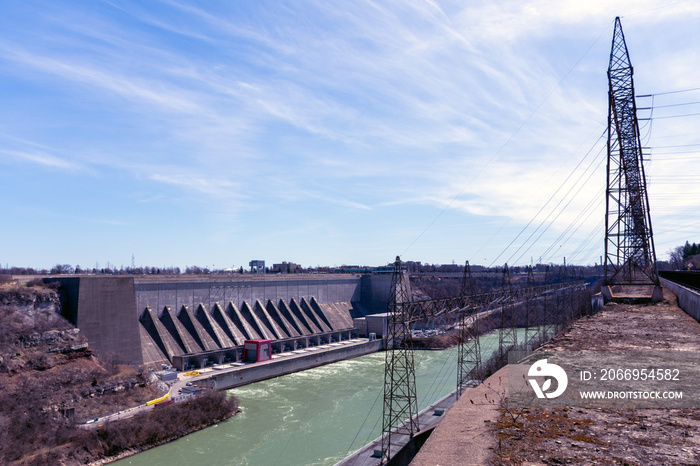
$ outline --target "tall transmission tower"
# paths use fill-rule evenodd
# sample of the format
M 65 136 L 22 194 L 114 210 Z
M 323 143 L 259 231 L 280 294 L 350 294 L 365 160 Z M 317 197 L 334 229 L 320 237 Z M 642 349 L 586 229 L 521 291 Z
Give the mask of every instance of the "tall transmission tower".
M 615 287 L 615 294 L 623 297 L 632 286 L 653 285 L 652 300 L 657 301 L 661 299 L 661 290 L 659 282 L 644 169 L 634 89 L 633 72 L 619 16 L 616 17 L 608 71 L 609 85 L 608 135 L 607 150 L 606 226 L 605 241 L 605 263 L 604 292 L 609 300 L 613 298 L 613 292 L 610 287 Z
M 517 326 L 515 306 L 515 301 L 513 285 L 507 262 L 504 266 L 501 287 L 503 292 L 507 293 L 500 305 L 499 353 L 499 359 L 502 361 L 507 361 L 507 352 L 517 347 Z
M 585 284 L 571 282 L 521 288 L 513 288 L 507 264 L 504 268 L 502 289 L 475 295 L 469 263 L 466 263 L 460 296 L 411 301 L 408 289 L 408 280 L 399 257 L 397 257 L 393 269 L 391 288 L 387 304 L 387 324 L 385 340 L 385 368 L 382 435 L 381 440 L 381 464 L 388 464 L 405 443 L 406 437 L 410 438 L 420 431 L 418 417 L 411 324 L 438 318 L 444 320 L 453 315 L 461 325 L 460 338 L 457 397 L 470 380 L 481 380 L 483 371 L 477 337 L 478 333 L 476 314 L 486 311 L 496 312 L 500 305 L 501 323 L 499 334 L 499 355 L 505 359 L 506 352 L 517 344 L 515 304 L 534 296 L 549 300 L 550 304 L 569 288 L 581 289 Z
M 525 322 L 524 343 L 532 348 L 536 347 L 538 342 L 541 321 L 538 310 L 538 300 L 536 296 L 527 296 L 525 303 Z M 528 288 L 537 286 L 534 274 L 533 266 L 527 267 L 527 286 Z
M 461 294 L 462 298 L 461 309 L 458 316 L 459 324 L 459 337 L 457 371 L 457 390 L 456 395 L 458 399 L 464 390 L 473 381 L 481 382 L 483 378 L 481 362 L 481 354 L 479 338 L 479 321 L 475 299 L 476 293 L 471 272 L 469 261 L 466 261 L 462 281 Z
M 392 449 L 392 434 L 402 434 L 411 437 L 419 431 L 413 351 L 410 328 L 411 317 L 411 304 L 400 258 L 397 256 L 394 265 L 390 293 L 387 305 L 388 314 L 387 320 L 384 391 L 381 462 L 386 463 L 391 459 Z

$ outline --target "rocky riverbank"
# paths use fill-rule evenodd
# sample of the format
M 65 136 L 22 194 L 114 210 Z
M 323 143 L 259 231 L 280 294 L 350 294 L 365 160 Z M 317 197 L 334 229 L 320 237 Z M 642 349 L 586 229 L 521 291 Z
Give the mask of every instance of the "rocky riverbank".
M 61 316 L 60 301 L 56 290 L 37 281 L 24 285 L 4 282 L 0 287 L 0 417 L 0 463 L 21 465 L 74 464 L 111 460 L 114 455 L 130 451 L 135 452 L 176 438 L 228 418 L 236 412 L 237 402 L 222 393 L 213 392 L 186 402 L 164 406 L 131 419 L 106 424 L 95 430 L 77 427 L 85 420 L 138 405 L 164 394 L 151 382 L 144 368 L 120 365 L 112 361 L 103 361 L 96 357 L 79 331 Z

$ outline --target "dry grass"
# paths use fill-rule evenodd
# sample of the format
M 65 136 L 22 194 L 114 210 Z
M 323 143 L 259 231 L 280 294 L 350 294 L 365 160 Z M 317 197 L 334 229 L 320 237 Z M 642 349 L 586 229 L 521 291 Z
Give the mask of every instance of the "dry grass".
M 546 409 L 532 406 L 525 409 L 516 423 L 504 408 L 496 430 L 499 445 L 493 464 L 519 465 L 523 464 L 542 465 L 557 464 L 700 465 L 700 409 L 662 409 L 556 408 Z M 664 349 L 680 351 L 696 351 L 700 346 L 700 325 L 676 306 L 675 297 L 665 291 L 665 301 L 654 305 L 609 305 L 599 315 L 576 322 L 571 329 L 544 346 L 549 350 L 621 350 Z

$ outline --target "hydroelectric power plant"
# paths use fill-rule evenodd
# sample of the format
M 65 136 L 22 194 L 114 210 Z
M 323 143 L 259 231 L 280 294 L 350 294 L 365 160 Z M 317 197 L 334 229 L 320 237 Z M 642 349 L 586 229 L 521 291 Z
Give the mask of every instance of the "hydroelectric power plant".
M 139 276 L 127 277 L 105 276 L 53 277 L 46 280 L 60 282 L 63 315 L 81 330 L 96 353 L 102 357 L 125 363 L 160 368 L 162 364 L 193 368 L 242 360 L 242 345 L 246 339 L 271 339 L 273 353 L 342 341 L 358 336 L 359 329 L 354 326 L 353 319 L 385 311 L 391 283 L 391 273 L 376 272 L 368 274 L 313 275 L 309 274 L 194 276 Z

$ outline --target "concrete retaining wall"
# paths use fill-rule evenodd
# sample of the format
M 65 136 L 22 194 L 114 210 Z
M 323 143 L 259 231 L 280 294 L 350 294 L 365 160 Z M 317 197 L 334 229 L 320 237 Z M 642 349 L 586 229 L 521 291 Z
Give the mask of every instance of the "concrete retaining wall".
M 289 303 L 293 297 L 298 301 L 305 297 L 309 302 L 313 296 L 321 304 L 341 302 L 358 302 L 362 300 L 361 287 L 362 277 L 358 275 L 330 276 L 291 275 L 291 276 L 238 277 L 226 276 L 222 277 L 210 276 L 205 278 L 191 277 L 158 278 L 148 277 L 138 277 L 134 279 L 134 288 L 136 296 L 136 311 L 139 315 L 146 307 L 161 310 L 166 306 L 180 310 L 183 305 L 194 311 L 201 303 L 209 310 L 218 302 L 223 305 L 232 302 L 240 309 L 245 301 L 252 304 L 258 299 L 264 303 L 270 300 L 276 302 L 281 299 Z
M 663 278 L 661 278 L 662 285 L 672 291 L 678 297 L 678 304 L 684 311 L 697 320 L 700 321 L 700 293 L 675 283 Z
M 227 389 L 315 367 L 379 351 L 382 342 L 377 340 L 364 343 L 339 347 L 322 351 L 314 351 L 301 356 L 289 357 L 289 359 L 276 359 L 271 361 L 253 364 L 243 367 L 232 372 L 216 374 L 205 381 L 197 383 L 208 385 L 218 390 Z
M 366 310 L 366 314 L 370 314 L 387 312 L 387 303 L 391 289 L 392 273 L 377 273 L 362 276 L 361 285 L 361 305 Z M 413 300 L 409 278 L 407 274 L 404 274 L 404 284 L 408 292 L 409 301 Z

